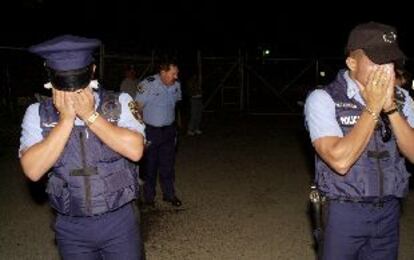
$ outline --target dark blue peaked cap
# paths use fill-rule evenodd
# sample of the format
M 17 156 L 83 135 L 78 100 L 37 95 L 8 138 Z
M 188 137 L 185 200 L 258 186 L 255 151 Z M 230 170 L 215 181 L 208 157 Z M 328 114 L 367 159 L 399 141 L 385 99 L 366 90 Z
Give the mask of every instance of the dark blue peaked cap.
M 80 69 L 87 66 L 93 62 L 93 58 L 92 54 L 95 48 L 101 45 L 101 41 L 97 39 L 92 39 L 69 35 L 63 35 L 30 47 L 29 51 L 42 57 L 46 60 L 46 65 L 52 69 L 58 71 L 64 71 Z

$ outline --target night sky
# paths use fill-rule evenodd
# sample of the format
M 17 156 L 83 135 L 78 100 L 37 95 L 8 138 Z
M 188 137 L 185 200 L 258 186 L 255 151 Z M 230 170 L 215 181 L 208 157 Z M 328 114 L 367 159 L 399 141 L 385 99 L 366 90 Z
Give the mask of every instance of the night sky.
M 212 52 L 224 52 L 240 48 L 255 48 L 262 46 L 271 48 L 275 57 L 309 57 L 318 56 L 325 57 L 342 55 L 348 32 L 358 23 L 373 20 L 397 26 L 402 47 L 409 56 L 413 55 L 414 34 L 409 7 L 394 1 L 389 4 L 374 2 L 366 2 L 364 7 L 359 3 L 332 1 L 328 4 L 304 3 L 291 1 L 283 4 L 276 2 L 271 4 L 270 1 L 248 1 L 242 4 L 224 4 L 231 1 L 218 0 L 204 1 L 112 1 L 112 3 L 101 3 L 104 1 L 71 0 L 25 0 L 13 2 L 13 6 L 3 7 L 1 19 L 3 36 L 0 42 L 2 46 L 26 47 L 55 36 L 68 33 L 89 37 L 99 37 L 105 44 L 107 49 L 118 51 L 138 51 L 150 48 L 171 48 L 183 51 L 196 48 Z

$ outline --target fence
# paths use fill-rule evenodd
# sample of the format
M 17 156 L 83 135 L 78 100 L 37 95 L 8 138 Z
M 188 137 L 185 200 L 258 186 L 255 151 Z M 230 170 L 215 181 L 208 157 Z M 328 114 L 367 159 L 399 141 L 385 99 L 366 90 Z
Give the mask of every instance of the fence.
M 239 50 L 235 55 L 223 57 L 211 56 L 204 56 L 200 50 L 189 57 L 180 61 L 180 77 L 184 93 L 186 88 L 186 82 L 191 73 L 198 73 L 203 90 L 205 109 L 209 111 L 238 111 L 250 114 L 291 114 L 300 113 L 302 108 L 297 104 L 303 102 L 308 91 L 317 85 L 327 82 L 335 76 L 338 69 L 344 67 L 344 61 L 340 58 L 319 59 L 305 58 L 277 58 L 251 57 Z M 145 57 L 108 54 L 103 54 L 104 78 L 105 85 L 115 89 L 119 86 L 123 74 L 122 69 L 127 64 L 134 65 L 137 69 L 140 80 L 155 72 L 157 58 L 156 51 L 150 56 Z
M 339 69 L 345 67 L 343 58 L 275 58 L 252 55 L 246 51 L 236 50 L 233 55 L 225 56 L 206 56 L 200 50 L 184 57 L 180 63 L 180 76 L 184 92 L 190 72 L 195 72 L 199 74 L 204 96 L 205 110 L 210 111 L 237 111 L 249 114 L 296 114 L 302 111 L 301 106 L 309 90 L 320 84 L 324 84 L 333 79 Z M 0 106 L 2 113 L 19 115 L 21 111 L 28 103 L 33 102 L 35 93 L 50 94 L 42 88 L 47 79 L 41 59 L 18 48 L 0 47 Z M 125 64 L 134 65 L 137 69 L 140 80 L 155 72 L 158 54 L 156 50 L 149 51 L 147 55 L 142 56 L 107 52 L 103 47 L 95 54 L 98 67 L 97 75 L 105 88 L 111 90 L 118 90 L 124 74 Z M 407 63 L 408 69 L 412 68 L 410 59 Z

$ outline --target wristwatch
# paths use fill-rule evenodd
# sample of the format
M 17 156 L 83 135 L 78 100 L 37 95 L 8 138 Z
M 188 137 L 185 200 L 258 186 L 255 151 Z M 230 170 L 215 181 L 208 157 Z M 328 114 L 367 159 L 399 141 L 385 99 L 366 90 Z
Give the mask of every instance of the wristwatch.
M 378 113 L 375 113 L 373 110 L 366 106 L 364 109 L 373 119 L 376 123 L 377 121 L 378 123 L 379 117 Z
M 89 126 L 94 123 L 99 116 L 100 115 L 96 110 L 93 114 L 86 119 L 85 123 Z
M 385 116 L 386 115 L 390 115 L 394 113 L 399 111 L 397 107 L 394 108 L 387 111 L 384 111 Z

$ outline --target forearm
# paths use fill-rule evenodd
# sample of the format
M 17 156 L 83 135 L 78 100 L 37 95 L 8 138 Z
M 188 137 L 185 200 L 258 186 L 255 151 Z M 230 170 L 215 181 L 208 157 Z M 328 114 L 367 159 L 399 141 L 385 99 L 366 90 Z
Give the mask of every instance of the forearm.
M 60 156 L 68 140 L 73 127 L 73 121 L 69 120 L 63 120 L 58 123 L 46 138 L 42 141 L 32 146 L 28 150 L 24 151 L 20 160 L 23 170 L 25 174 L 30 180 L 35 181 L 39 180 L 49 169 L 53 166 Z
M 414 129 L 412 128 L 401 114 L 397 113 L 392 113 L 389 117 L 391 125 L 393 132 L 396 137 L 398 147 L 401 152 L 410 162 L 414 162 Z
M 142 135 L 138 133 L 128 129 L 119 127 L 112 124 L 107 121 L 103 117 L 99 116 L 93 124 L 89 125 L 90 130 L 94 132 L 100 139 L 104 143 L 109 146 L 112 150 L 133 161 L 138 161 L 142 157 L 144 144 L 144 139 Z
M 358 121 L 350 132 L 342 138 L 336 138 L 336 140 L 331 143 L 325 141 L 325 145 L 321 145 L 319 148 L 318 154 L 336 171 L 340 174 L 344 175 L 348 172 L 350 167 L 357 161 L 367 146 L 374 130 L 376 122 L 367 112 L 364 112 Z

